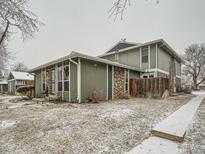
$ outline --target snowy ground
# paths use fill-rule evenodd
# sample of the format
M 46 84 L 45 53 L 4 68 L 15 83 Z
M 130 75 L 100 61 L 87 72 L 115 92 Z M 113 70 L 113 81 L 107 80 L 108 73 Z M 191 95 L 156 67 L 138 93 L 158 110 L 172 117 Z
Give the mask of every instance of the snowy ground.
M 147 138 L 151 136 L 150 132 L 151 128 L 164 118 L 187 102 L 193 97 L 190 95 L 182 95 L 175 97 L 162 100 L 135 98 L 135 99 L 111 101 L 98 104 L 55 104 L 46 102 L 22 101 L 20 97 L 0 96 L 0 153 L 77 153 L 122 153 L 127 152 Z M 193 144 L 187 141 L 180 149 L 187 149 L 185 145 Z
M 185 137 L 185 141 L 177 147 L 180 149 L 180 153 L 195 154 L 204 154 L 205 152 L 205 99 L 201 104 L 193 120 L 188 129 Z

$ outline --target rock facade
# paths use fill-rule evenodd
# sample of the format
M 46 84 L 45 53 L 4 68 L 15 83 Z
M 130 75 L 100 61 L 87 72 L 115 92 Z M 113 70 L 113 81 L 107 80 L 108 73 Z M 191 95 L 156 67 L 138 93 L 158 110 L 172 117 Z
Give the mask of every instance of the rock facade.
M 123 68 L 115 67 L 114 68 L 114 75 L 113 73 L 114 77 L 113 81 L 114 83 L 113 87 L 114 93 L 113 91 L 114 97 L 115 98 L 120 98 L 124 97 L 125 94 L 124 89 L 124 70 Z

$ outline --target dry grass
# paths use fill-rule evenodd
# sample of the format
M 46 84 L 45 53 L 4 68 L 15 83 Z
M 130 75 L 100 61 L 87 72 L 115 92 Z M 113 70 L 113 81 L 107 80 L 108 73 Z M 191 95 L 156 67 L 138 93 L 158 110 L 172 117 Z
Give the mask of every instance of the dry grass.
M 190 95 L 182 95 L 175 97 L 162 100 L 137 98 L 126 100 L 118 100 L 106 102 L 102 102 L 99 104 L 66 104 L 38 103 L 31 101 L 24 101 L 16 102 L 11 100 L 17 98 L 2 97 L 0 103 L 0 152 L 5 153 L 77 153 L 123 153 L 130 150 L 142 141 L 150 136 L 150 131 L 153 126 L 171 113 L 190 100 L 194 96 Z

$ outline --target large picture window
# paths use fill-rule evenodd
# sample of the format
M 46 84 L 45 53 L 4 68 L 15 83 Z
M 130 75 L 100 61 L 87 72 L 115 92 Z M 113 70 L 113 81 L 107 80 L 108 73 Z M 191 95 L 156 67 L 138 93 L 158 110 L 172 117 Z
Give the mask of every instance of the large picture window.
M 52 91 L 53 94 L 55 91 L 55 70 L 53 68 L 51 71 L 51 83 L 52 87 L 51 85 Z
M 148 48 L 146 47 L 147 48 L 142 48 L 142 63 L 148 63 Z
M 62 66 L 61 66 L 59 67 L 58 68 L 58 91 L 62 91 Z
M 46 74 L 44 69 L 42 72 L 42 88 L 44 92 L 46 89 Z
M 63 69 L 64 73 L 63 72 L 64 75 L 64 91 L 69 91 L 69 65 L 65 65 L 67 66 L 64 66 L 64 71 Z

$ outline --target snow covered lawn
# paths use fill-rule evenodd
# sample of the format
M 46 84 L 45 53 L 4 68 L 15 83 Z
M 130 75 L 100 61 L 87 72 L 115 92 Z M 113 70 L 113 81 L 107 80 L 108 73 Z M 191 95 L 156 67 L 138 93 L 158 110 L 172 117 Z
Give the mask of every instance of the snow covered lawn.
M 203 154 L 205 153 L 205 100 L 203 101 L 202 101 L 195 116 L 186 133 L 185 140 L 182 144 L 180 144 L 178 148 L 180 149 L 180 153 L 184 153 Z
M 0 96 L 0 152 L 5 153 L 78 153 L 122 153 L 127 152 L 147 138 L 150 137 L 151 128 L 174 111 L 183 105 L 191 99 L 193 95 L 181 95 L 179 96 L 161 100 L 137 98 L 126 100 L 121 100 L 102 102 L 99 104 L 71 104 L 67 103 L 59 104 L 55 104 L 47 102 L 39 103 L 32 101 L 23 101 L 18 97 L 4 96 Z

